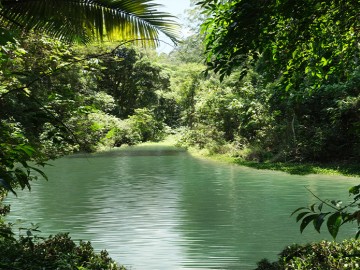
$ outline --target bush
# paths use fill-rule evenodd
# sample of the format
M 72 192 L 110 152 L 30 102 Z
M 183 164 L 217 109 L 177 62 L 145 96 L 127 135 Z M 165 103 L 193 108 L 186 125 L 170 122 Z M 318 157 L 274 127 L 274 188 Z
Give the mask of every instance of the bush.
M 128 121 L 133 132 L 140 135 L 141 142 L 152 141 L 159 141 L 165 137 L 164 127 L 163 123 L 157 120 L 154 115 L 153 111 L 146 108 L 136 109 L 135 110 L 134 114 L 129 117 Z
M 202 124 L 198 124 L 195 129 L 185 129 L 181 131 L 181 136 L 179 144 L 184 147 L 190 147 L 195 146 L 201 149 L 207 149 L 210 154 L 220 153 L 222 149 L 226 142 L 224 139 L 224 133 L 218 130 L 211 126 L 207 126 Z
M 111 145 L 115 147 L 119 147 L 123 145 L 134 145 L 140 143 L 142 139 L 141 135 L 138 130 L 134 129 L 128 119 L 121 121 L 120 125 L 119 125 L 114 128 L 110 130 L 106 136 L 106 140 L 109 141 L 109 140 L 114 142 L 111 143 L 107 142 L 107 145 Z
M 37 270 L 41 269 L 46 270 L 51 270 L 55 269 L 60 270 L 108 270 L 125 270 L 125 268 L 117 266 L 115 262 L 109 257 L 107 251 L 102 251 L 97 255 L 89 242 L 82 242 L 78 245 L 70 238 L 68 234 L 59 234 L 55 236 L 51 236 L 45 240 L 38 242 L 32 236 L 22 237 L 18 240 L 11 238 L 0 238 L 0 269 L 15 270 Z
M 285 248 L 281 253 L 277 262 L 271 263 L 269 261 L 265 260 L 260 261 L 256 270 L 286 270 L 296 269 L 300 270 L 315 269 L 319 270 L 340 269 L 359 269 L 360 265 L 360 241 L 352 239 L 353 240 L 346 240 L 339 243 L 335 242 L 323 241 L 316 243 L 301 245 L 293 245 Z

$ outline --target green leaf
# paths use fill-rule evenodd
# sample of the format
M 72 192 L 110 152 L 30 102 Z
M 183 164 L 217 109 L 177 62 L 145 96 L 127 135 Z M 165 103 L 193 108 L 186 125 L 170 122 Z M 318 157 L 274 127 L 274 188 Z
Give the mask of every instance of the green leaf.
M 300 232 L 302 233 L 309 223 L 318 217 L 318 214 L 313 214 L 311 215 L 310 215 L 306 217 L 302 220 L 302 222 L 300 226 Z
M 28 157 L 31 157 L 35 152 L 34 148 L 33 148 L 30 146 L 25 144 L 21 144 L 17 146 L 16 145 L 16 149 L 21 151 L 25 153 Z
M 323 57 L 321 59 L 322 66 L 326 66 L 328 64 L 328 60 Z
M 298 52 L 296 49 L 292 54 L 292 58 L 296 58 L 296 56 Z
M 329 212 L 327 213 L 323 213 L 319 214 L 317 218 L 313 220 L 313 223 L 314 227 L 318 233 L 320 233 L 320 229 L 322 225 L 325 220 L 325 218 L 329 213 Z
M 327 227 L 329 232 L 335 240 L 338 233 L 339 229 L 342 224 L 343 218 L 342 220 L 342 216 L 340 212 L 336 212 L 330 216 L 327 221 Z
M 319 204 L 318 209 L 321 213 L 323 206 L 323 202 Z
M 301 207 L 299 208 L 298 208 L 294 211 L 292 212 L 291 216 L 295 214 L 297 212 L 301 210 L 303 210 L 307 209 L 308 211 L 308 208 L 306 207 Z
M 22 170 L 23 169 L 17 168 L 16 167 L 15 172 L 14 170 L 17 181 L 23 190 L 26 187 L 28 187 L 29 191 L 31 188 L 29 182 L 29 170 L 27 173 Z
M 312 212 L 303 212 L 299 214 L 296 219 L 296 222 L 300 221 L 303 217 Z
M 287 91 L 291 90 L 290 89 L 293 85 L 294 84 L 290 82 L 286 87 L 285 90 Z
M 29 166 L 27 167 L 39 173 L 44 179 L 48 181 L 48 178 L 46 174 L 41 170 L 35 167 Z
M 11 29 L 30 30 L 45 32 L 56 38 L 72 42 L 77 41 L 88 42 L 92 39 L 97 40 L 103 40 L 104 36 L 109 40 L 134 40 L 141 44 L 158 45 L 159 33 L 162 33 L 176 43 L 179 39 L 180 27 L 173 16 L 158 9 L 161 5 L 153 3 L 148 0 L 124 0 L 118 1 L 101 0 L 83 1 L 75 0 L 72 1 L 2 1 L 1 13 L 7 15 L 1 17 L 2 23 L 6 25 L 10 25 Z

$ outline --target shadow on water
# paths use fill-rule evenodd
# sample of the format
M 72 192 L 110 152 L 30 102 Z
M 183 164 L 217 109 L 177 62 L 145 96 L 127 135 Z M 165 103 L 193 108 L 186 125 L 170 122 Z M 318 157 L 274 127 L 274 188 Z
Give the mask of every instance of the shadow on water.
M 148 146 L 132 146 L 115 149 L 91 154 L 87 153 L 83 153 L 75 154 L 66 158 L 93 158 L 110 157 L 133 156 L 173 156 L 185 154 L 187 152 L 186 149 L 179 148 L 174 146 L 165 146 L 161 147 L 157 146 Z
M 256 169 L 264 170 L 273 170 L 280 171 L 295 175 L 304 175 L 324 173 L 334 173 L 338 172 L 343 175 L 355 177 L 360 177 L 360 168 L 359 164 L 351 163 L 344 163 L 328 164 L 316 163 L 312 164 L 312 163 L 307 164 L 299 163 L 283 163 L 279 162 L 275 163 L 260 162 L 246 161 L 238 159 L 234 161 L 234 163 L 240 165 Z

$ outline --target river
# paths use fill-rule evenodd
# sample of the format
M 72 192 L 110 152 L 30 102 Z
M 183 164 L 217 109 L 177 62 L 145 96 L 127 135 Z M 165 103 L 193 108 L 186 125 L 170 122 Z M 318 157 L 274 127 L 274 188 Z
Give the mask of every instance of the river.
M 8 218 L 11 221 L 21 220 L 21 226 L 28 226 L 31 222 L 39 224 L 42 236 L 60 232 L 70 232 L 73 240 L 90 240 L 97 250 L 106 249 L 115 260 L 133 270 L 248 269 L 254 269 L 257 261 L 265 257 L 273 260 L 286 245 L 331 238 L 326 230 L 320 235 L 310 227 L 300 234 L 298 225 L 290 214 L 294 209 L 317 201 L 305 187 L 325 199 L 342 198 L 349 199 L 347 192 L 349 187 L 358 184 L 359 179 L 335 176 L 296 176 L 278 172 L 258 170 L 194 158 L 186 152 L 170 147 L 143 146 L 89 155 L 77 155 L 56 160 L 44 170 L 49 178 L 48 182 L 41 179 L 33 183 L 31 192 L 26 191 L 20 192 L 18 197 L 9 195 L 7 202 L 12 204 L 12 212 Z M 343 229 L 340 239 L 354 234 L 355 226 Z

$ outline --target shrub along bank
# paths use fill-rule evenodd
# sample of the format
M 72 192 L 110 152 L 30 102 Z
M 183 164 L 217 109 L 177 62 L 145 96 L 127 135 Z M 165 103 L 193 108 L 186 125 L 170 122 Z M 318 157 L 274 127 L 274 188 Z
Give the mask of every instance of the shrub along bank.
M 287 247 L 280 253 L 278 261 L 272 263 L 267 260 L 263 260 L 258 263 L 256 270 L 293 270 L 297 269 L 306 270 L 315 269 L 319 270 L 340 269 L 359 269 L 360 265 L 360 241 L 356 240 L 346 240 L 340 243 L 324 241 L 317 243 L 302 245 L 295 245 Z
M 261 162 L 254 160 L 248 160 L 243 157 L 233 156 L 231 151 L 220 153 L 214 153 L 207 149 L 200 149 L 196 147 L 188 147 L 188 151 L 193 155 L 202 158 L 210 159 L 216 161 L 230 163 L 261 170 L 267 170 L 282 171 L 290 174 L 299 175 L 319 174 L 338 175 L 346 176 L 351 177 L 360 177 L 360 168 L 359 164 L 354 163 L 340 162 L 326 163 L 296 162 L 274 162 L 270 160 L 266 160 Z M 181 143 L 177 143 L 178 147 L 184 145 L 180 142 Z
M 62 233 L 45 238 L 37 236 L 38 228 L 36 227 L 19 229 L 21 235 L 17 238 L 13 231 L 12 224 L 5 222 L 5 216 L 10 210 L 10 206 L 6 205 L 0 204 L 0 270 L 55 270 L 125 270 L 125 268 L 116 264 L 108 255 L 107 251 L 101 251 L 100 253 L 96 253 L 90 242 L 84 242 L 82 241 L 78 244 L 70 238 L 69 233 Z M 4 194 L 0 194 L 0 203 L 4 198 Z M 25 234 L 21 233 L 25 231 Z
M 52 270 L 56 269 L 61 270 L 98 270 L 102 269 L 111 270 L 125 270 L 125 268 L 117 265 L 108 255 L 107 251 L 102 251 L 98 254 L 95 253 L 93 248 L 89 242 L 82 242 L 78 245 L 70 238 L 68 234 L 59 234 L 40 241 L 29 235 L 26 237 L 22 237 L 18 240 L 7 238 L 0 239 L 0 269 L 13 270 L 37 270 L 41 269 L 46 270 Z

